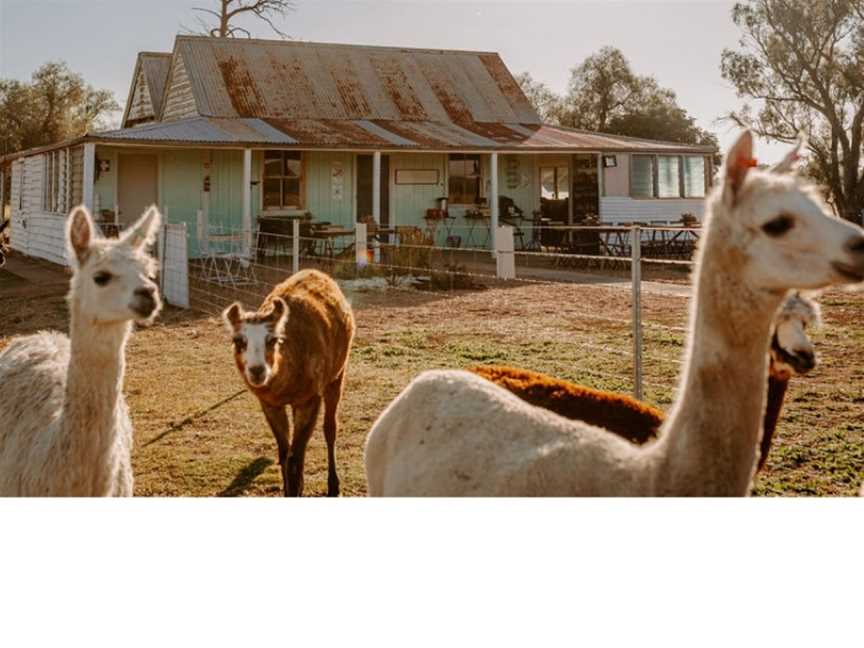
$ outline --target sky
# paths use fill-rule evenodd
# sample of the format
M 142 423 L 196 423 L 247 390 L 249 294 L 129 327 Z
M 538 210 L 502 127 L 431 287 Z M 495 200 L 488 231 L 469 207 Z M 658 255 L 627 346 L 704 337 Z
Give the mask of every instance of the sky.
M 655 2 L 628 0 L 542 2 L 489 0 L 470 2 L 454 0 L 297 0 L 297 10 L 280 27 L 294 38 L 308 41 L 497 51 L 514 74 L 527 71 L 559 93 L 565 91 L 571 68 L 600 48 L 609 44 L 622 50 L 637 73 L 654 75 L 663 86 L 674 89 L 682 106 L 697 119 L 699 125 L 716 133 L 724 150 L 735 139 L 735 128 L 716 119 L 742 104 L 731 85 L 722 78 L 719 69 L 722 49 L 736 47 L 740 34 L 729 17 L 733 2 L 702 0 Z M 176 32 L 197 26 L 192 6 L 213 7 L 217 0 L 0 0 L 0 77 L 26 80 L 39 65 L 50 60 L 65 60 L 92 85 L 113 90 L 119 104 L 126 101 L 137 51 L 171 51 Z M 757 151 L 760 162 L 773 162 L 781 158 L 789 145 L 761 143 Z M 276 37 L 264 23 L 244 22 L 256 38 Z

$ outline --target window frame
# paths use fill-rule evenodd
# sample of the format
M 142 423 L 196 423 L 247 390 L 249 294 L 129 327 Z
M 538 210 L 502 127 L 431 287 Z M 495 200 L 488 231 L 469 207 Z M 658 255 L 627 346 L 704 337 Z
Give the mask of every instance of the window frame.
M 643 153 L 631 153 L 629 165 L 629 198 L 635 200 L 704 200 L 711 186 L 710 179 L 711 163 L 709 154 L 675 154 Z M 674 196 L 659 197 L 659 159 L 661 158 L 678 158 L 678 193 Z M 651 196 L 634 196 L 634 160 L 638 157 L 651 158 L 652 162 Z M 699 158 L 703 160 L 703 196 L 686 196 L 685 174 L 686 158 Z
M 306 158 L 303 151 L 278 149 L 266 149 L 262 152 L 260 174 L 261 181 L 260 186 L 260 198 L 261 210 L 267 212 L 281 212 L 304 209 L 306 202 L 305 190 Z M 280 190 L 280 201 L 278 206 L 267 206 L 266 201 L 266 195 L 265 184 L 267 180 L 279 180 Z M 285 181 L 298 181 L 298 205 L 285 205 L 284 185 Z M 280 154 L 281 170 L 282 175 L 267 175 L 267 155 Z M 286 156 L 293 156 L 289 159 L 295 159 L 300 162 L 299 177 L 285 175 Z
M 556 164 L 549 166 L 538 166 L 538 183 L 541 199 L 546 197 L 542 195 L 544 190 L 543 183 L 543 171 L 551 169 L 553 172 L 554 194 L 554 198 L 545 198 L 548 200 L 555 200 L 557 201 L 569 199 L 572 192 L 572 180 L 569 166 L 562 164 Z M 560 198 L 560 190 L 561 192 L 559 171 L 565 171 L 567 184 L 564 189 L 568 193 L 565 198 Z
M 43 154 L 42 175 L 42 189 L 41 208 L 44 213 L 60 214 L 65 211 L 64 201 L 61 197 L 61 179 L 60 175 L 61 165 L 64 166 L 64 176 L 65 174 L 65 161 L 61 149 L 50 151 Z
M 484 173 L 483 158 L 481 154 L 471 153 L 450 153 L 447 157 L 447 189 L 448 203 L 452 206 L 473 206 L 479 204 L 479 200 L 484 197 Z M 465 162 L 476 159 L 478 171 L 476 178 L 476 190 L 474 199 L 470 202 L 466 202 L 460 199 L 467 197 L 469 192 L 464 192 L 460 195 L 458 200 L 452 195 L 451 183 L 454 177 L 460 178 L 464 181 L 473 177 L 465 174 L 455 176 L 451 172 L 451 166 L 452 162 L 457 161 Z

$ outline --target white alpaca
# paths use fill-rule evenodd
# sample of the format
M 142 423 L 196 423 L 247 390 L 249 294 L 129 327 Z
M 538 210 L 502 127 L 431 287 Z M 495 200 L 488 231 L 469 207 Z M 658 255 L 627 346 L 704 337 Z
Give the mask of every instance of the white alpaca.
M 722 181 L 707 200 L 705 226 L 694 273 L 695 295 L 692 301 L 684 367 L 676 400 L 656 443 L 638 447 L 607 431 L 535 407 L 481 377 L 463 371 L 432 371 L 419 375 L 381 415 L 370 432 L 365 451 L 369 495 L 584 495 L 746 495 L 750 489 L 765 408 L 767 364 L 772 319 L 789 289 L 811 289 L 864 281 L 864 230 L 826 215 L 817 194 L 789 172 L 795 152 L 775 171 L 755 170 L 750 133 L 744 133 L 728 153 Z
M 151 323 L 162 306 L 153 277 L 156 262 L 145 250 L 155 238 L 162 217 L 154 206 L 118 241 L 98 238 L 90 215 L 83 206 L 72 211 L 67 226 L 67 243 L 74 268 L 68 300 L 70 311 L 70 337 L 56 332 L 43 332 L 15 339 L 0 355 L 0 496 L 131 496 L 133 483 L 131 465 L 132 427 L 122 390 L 125 364 L 125 346 L 130 334 L 132 321 Z

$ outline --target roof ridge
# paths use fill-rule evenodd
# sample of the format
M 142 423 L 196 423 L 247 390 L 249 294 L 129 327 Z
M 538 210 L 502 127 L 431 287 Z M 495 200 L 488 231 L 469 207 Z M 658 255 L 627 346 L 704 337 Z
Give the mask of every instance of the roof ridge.
M 209 36 L 189 34 L 176 34 L 176 40 L 218 41 L 222 43 L 240 44 L 249 43 L 265 43 L 271 45 L 300 46 L 316 46 L 361 49 L 448 54 L 459 53 L 479 55 L 494 55 L 500 57 L 500 53 L 493 51 L 458 49 L 427 48 L 400 46 L 369 45 L 353 43 L 340 43 L 316 41 L 287 40 L 275 39 L 233 38 L 213 37 Z

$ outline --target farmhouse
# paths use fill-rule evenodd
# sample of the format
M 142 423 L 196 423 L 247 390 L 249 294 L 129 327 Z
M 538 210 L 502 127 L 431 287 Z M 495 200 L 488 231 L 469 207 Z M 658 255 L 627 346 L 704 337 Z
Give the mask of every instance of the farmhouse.
M 497 53 L 178 36 L 171 53 L 142 52 L 137 57 L 121 128 L 0 158 L 0 173 L 12 177 L 5 203 L 11 206 L 13 247 L 51 259 L 49 240 L 61 240 L 62 217 L 74 203 L 86 203 L 103 223 L 127 226 L 152 202 L 159 205 L 170 223 L 186 225 L 190 256 L 200 255 L 212 233 L 220 228 L 247 231 L 299 217 L 347 228 L 362 219 L 388 227 L 429 225 L 427 220 L 446 216 L 448 232 L 459 245 L 474 227 L 485 233 L 471 243 L 489 245 L 489 228 L 518 213 L 529 223 L 576 224 L 594 217 L 605 223 L 675 221 L 685 213 L 700 215 L 712 171 L 713 148 L 630 138 L 544 125 Z M 445 244 L 443 227 L 435 243 Z

